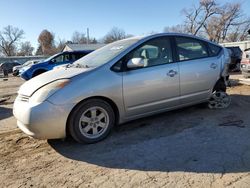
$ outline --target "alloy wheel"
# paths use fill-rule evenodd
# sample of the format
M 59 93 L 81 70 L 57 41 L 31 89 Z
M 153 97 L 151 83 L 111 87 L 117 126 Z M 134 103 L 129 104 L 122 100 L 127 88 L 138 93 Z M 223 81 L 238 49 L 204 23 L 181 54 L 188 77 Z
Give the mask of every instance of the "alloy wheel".
M 211 97 L 209 101 L 208 106 L 211 109 L 219 109 L 226 108 L 230 105 L 231 101 L 231 100 L 230 96 L 226 93 L 221 91 L 217 92 L 214 92 Z
M 89 108 L 83 112 L 79 121 L 79 126 L 81 134 L 88 138 L 92 139 L 100 137 L 105 131 L 108 127 L 109 123 L 109 117 L 108 112 L 104 109 L 98 106 L 94 106 L 94 107 Z

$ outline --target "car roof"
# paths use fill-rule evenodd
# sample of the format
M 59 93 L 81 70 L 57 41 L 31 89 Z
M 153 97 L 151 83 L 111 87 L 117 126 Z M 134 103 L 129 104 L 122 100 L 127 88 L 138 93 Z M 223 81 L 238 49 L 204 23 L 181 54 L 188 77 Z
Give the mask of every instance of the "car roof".
M 165 36 L 172 36 L 179 37 L 177 36 L 184 37 L 193 38 L 199 40 L 203 40 L 201 41 L 207 42 L 214 45 L 221 47 L 221 45 L 218 45 L 220 44 L 214 42 L 201 37 L 190 34 L 184 33 L 180 33 L 169 32 L 165 33 L 161 33 L 146 35 L 133 37 L 129 39 L 135 38 L 136 39 L 147 40 L 153 38 Z
M 69 53 L 89 53 L 95 51 L 93 50 L 78 50 L 74 51 L 65 51 L 60 54 Z

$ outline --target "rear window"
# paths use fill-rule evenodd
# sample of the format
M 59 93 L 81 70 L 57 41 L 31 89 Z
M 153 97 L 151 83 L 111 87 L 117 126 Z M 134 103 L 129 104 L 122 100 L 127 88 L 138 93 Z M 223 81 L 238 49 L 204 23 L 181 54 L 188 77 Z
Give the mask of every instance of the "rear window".
M 214 45 L 209 43 L 208 46 L 210 50 L 211 56 L 215 56 L 218 55 L 221 49 L 221 47 Z

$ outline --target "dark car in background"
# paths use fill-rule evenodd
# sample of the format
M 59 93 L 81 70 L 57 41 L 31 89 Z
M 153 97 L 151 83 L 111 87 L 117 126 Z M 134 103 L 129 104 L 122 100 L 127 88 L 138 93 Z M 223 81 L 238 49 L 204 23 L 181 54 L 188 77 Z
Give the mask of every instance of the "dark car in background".
M 12 72 L 12 70 L 14 66 L 17 66 L 21 64 L 17 62 L 4 62 L 6 63 L 1 63 L 0 66 L 0 73 L 1 71 L 6 78 L 10 72 L 11 74 Z
M 88 54 L 94 50 L 85 50 L 83 51 L 67 51 L 56 54 L 52 56 L 45 60 L 33 65 L 30 67 L 25 67 L 19 70 L 20 74 L 20 75 L 24 80 L 28 80 L 38 75 L 53 69 L 54 67 L 66 64 L 70 64 Z
M 235 47 L 227 47 L 225 48 L 229 49 L 231 58 L 231 61 L 229 65 L 229 71 L 235 72 L 240 71 L 240 65 L 242 57 L 242 50 L 237 46 L 233 46 Z

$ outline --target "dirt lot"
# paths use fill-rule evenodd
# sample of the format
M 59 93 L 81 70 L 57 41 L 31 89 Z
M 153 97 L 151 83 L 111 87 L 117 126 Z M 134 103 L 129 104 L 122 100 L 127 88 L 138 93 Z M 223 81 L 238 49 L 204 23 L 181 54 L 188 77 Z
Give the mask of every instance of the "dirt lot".
M 110 187 L 228 187 L 250 187 L 250 115 L 249 111 L 250 103 L 250 86 L 234 86 L 228 90 L 232 98 L 232 104 L 228 109 L 212 110 L 198 106 L 191 107 L 162 114 L 128 123 L 120 126 L 113 131 L 112 135 L 100 143 L 89 145 L 81 145 L 68 138 L 66 141 L 59 140 L 39 141 L 28 137 L 16 129 L 15 121 L 12 115 L 12 108 L 15 92 L 22 81 L 18 78 L 11 78 L 7 81 L 0 81 L 0 95 L 11 95 L 9 99 L 0 105 L 0 177 L 1 187 Z

